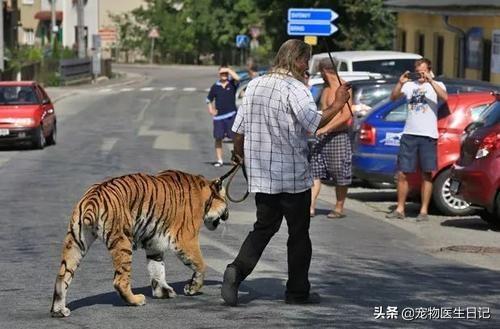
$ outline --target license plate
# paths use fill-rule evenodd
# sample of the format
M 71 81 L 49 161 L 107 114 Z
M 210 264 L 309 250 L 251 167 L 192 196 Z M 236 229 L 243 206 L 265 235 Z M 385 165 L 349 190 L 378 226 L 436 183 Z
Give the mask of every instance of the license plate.
M 451 180 L 450 186 L 450 190 L 451 194 L 455 195 L 458 194 L 459 189 L 460 185 L 460 182 L 457 180 Z
M 9 129 L 0 129 L 0 136 L 8 136 L 9 134 Z

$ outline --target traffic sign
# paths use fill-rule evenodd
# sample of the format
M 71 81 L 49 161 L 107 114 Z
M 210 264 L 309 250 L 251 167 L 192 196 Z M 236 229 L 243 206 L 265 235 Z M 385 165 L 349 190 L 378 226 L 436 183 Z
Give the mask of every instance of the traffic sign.
M 148 36 L 150 38 L 159 38 L 159 33 L 157 28 L 152 28 L 149 33 Z
M 288 11 L 288 21 L 328 21 L 330 22 L 334 20 L 339 17 L 337 13 L 332 10 L 328 8 L 312 8 L 308 9 L 304 8 L 290 8 Z
M 328 36 L 336 32 L 339 29 L 334 25 L 329 22 L 321 21 L 319 23 L 313 22 L 315 23 L 307 22 L 309 23 L 289 22 L 287 30 L 288 35 L 295 36 Z
M 249 37 L 246 35 L 237 35 L 236 38 L 236 46 L 239 48 L 247 48 L 249 44 Z
M 288 15 L 287 34 L 293 36 L 328 36 L 336 32 L 339 29 L 334 25 L 330 22 L 340 17 L 337 13 L 328 8 L 289 8 Z

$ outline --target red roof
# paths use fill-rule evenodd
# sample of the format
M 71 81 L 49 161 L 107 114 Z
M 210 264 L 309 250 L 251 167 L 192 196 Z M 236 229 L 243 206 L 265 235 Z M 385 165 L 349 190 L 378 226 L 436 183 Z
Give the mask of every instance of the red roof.
M 51 11 L 38 11 L 34 16 L 34 18 L 39 20 L 44 21 L 51 20 Z M 62 21 L 63 17 L 63 12 L 61 11 L 56 11 L 56 20 L 58 21 Z

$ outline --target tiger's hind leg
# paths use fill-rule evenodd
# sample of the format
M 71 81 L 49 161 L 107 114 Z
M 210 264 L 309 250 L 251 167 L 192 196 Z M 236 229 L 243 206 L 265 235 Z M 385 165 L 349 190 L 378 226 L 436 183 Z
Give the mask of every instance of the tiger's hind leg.
M 53 295 L 53 299 L 51 309 L 51 315 L 54 317 L 66 317 L 70 315 L 70 311 L 66 306 L 66 295 L 76 270 L 89 248 L 96 238 L 92 233 L 90 227 L 84 225 L 81 232 L 76 228 L 72 229 L 72 232 L 67 233 L 63 243 L 62 259 L 60 268 L 57 276 Z
M 191 279 L 187 283 L 184 288 L 185 295 L 191 296 L 196 294 L 203 286 L 204 280 L 205 264 L 201 252 L 199 244 L 198 239 L 193 239 L 193 240 L 179 244 L 175 250 L 177 257 L 187 266 L 191 268 L 194 272 Z
M 150 251 L 146 251 L 147 261 L 147 268 L 151 279 L 152 293 L 154 298 L 172 298 L 177 296 L 174 290 L 166 281 L 165 272 L 165 268 L 163 260 L 163 254 L 155 253 Z
M 109 240 L 108 247 L 111 254 L 115 271 L 113 283 L 115 288 L 123 300 L 128 304 L 134 306 L 140 306 L 145 304 L 145 296 L 141 294 L 134 295 L 131 289 L 131 285 L 132 253 L 132 243 L 129 238 L 124 235 L 120 235 Z

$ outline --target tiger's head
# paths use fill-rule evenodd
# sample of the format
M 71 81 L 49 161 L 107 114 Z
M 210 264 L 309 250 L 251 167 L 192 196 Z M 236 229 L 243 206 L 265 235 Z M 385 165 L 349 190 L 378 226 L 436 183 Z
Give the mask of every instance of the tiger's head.
M 210 188 L 211 192 L 209 197 L 205 204 L 205 208 L 204 223 L 207 228 L 211 231 L 215 230 L 219 225 L 221 220 L 225 221 L 229 218 L 229 213 L 226 198 L 226 193 L 225 189 L 222 184 L 222 180 L 220 178 L 210 182 Z

